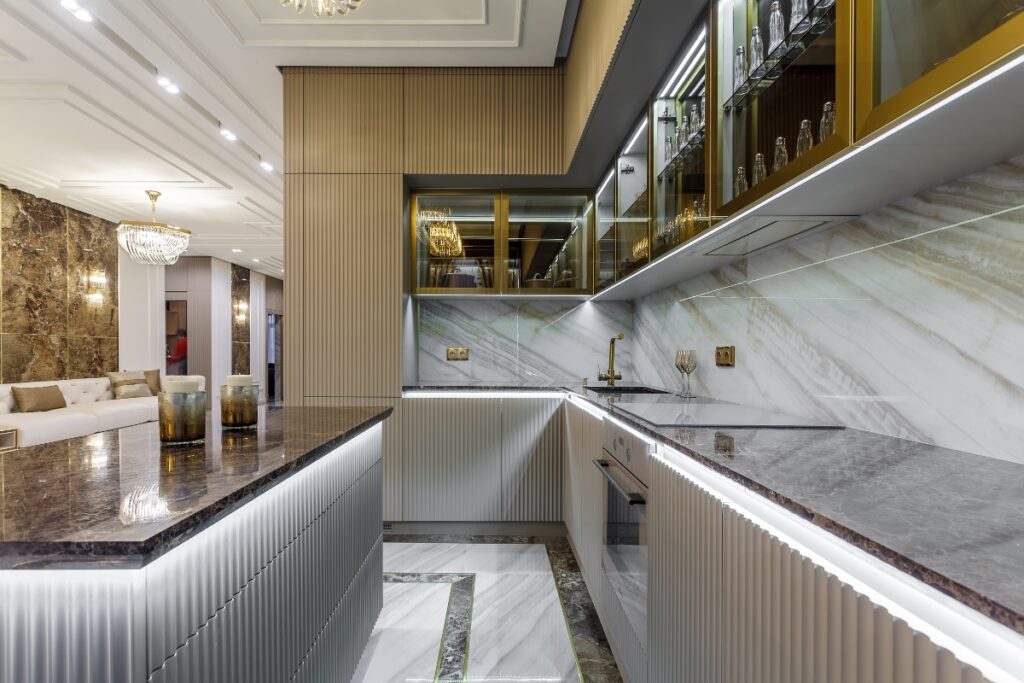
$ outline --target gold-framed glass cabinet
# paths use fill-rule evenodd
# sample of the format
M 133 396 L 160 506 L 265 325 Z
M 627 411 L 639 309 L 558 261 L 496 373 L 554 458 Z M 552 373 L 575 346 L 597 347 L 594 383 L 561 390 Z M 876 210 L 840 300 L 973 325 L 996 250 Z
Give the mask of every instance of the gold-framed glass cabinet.
M 989 70 L 1024 53 L 1024 0 L 857 0 L 856 7 L 855 49 L 856 86 L 855 131 L 858 141 Z
M 587 295 L 593 293 L 593 235 L 594 207 L 589 191 L 536 191 L 423 190 L 411 193 L 411 240 L 414 269 L 414 293 L 429 295 L 519 295 L 534 296 L 557 295 Z
M 709 90 L 709 116 L 714 116 L 711 202 L 717 215 L 731 215 L 771 193 L 848 147 L 851 143 L 853 98 L 852 88 L 853 0 L 713 0 L 711 10 L 711 82 Z

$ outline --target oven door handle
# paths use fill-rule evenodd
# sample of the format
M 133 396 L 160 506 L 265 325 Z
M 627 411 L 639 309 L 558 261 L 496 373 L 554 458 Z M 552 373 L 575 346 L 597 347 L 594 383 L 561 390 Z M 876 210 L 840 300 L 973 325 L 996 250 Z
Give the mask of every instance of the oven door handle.
M 607 460 L 597 459 L 591 460 L 595 466 L 608 481 L 621 495 L 627 499 L 629 505 L 647 505 L 644 497 L 639 494 L 627 492 L 611 475 L 609 469 L 610 465 Z

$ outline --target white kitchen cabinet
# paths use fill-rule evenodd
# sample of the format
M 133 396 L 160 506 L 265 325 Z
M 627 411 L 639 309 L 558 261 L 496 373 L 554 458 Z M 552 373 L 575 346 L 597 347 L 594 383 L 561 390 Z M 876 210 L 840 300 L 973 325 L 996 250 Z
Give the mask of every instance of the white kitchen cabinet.
M 578 549 L 581 536 L 582 510 L 582 474 L 580 470 L 580 462 L 584 448 L 583 441 L 583 427 L 584 411 L 573 402 L 567 401 L 563 410 L 564 422 L 565 448 L 562 459 L 563 465 L 562 514 L 569 538 Z
M 501 493 L 502 521 L 541 522 L 562 522 L 562 465 L 565 442 L 561 415 L 564 398 L 502 398 L 501 405 Z

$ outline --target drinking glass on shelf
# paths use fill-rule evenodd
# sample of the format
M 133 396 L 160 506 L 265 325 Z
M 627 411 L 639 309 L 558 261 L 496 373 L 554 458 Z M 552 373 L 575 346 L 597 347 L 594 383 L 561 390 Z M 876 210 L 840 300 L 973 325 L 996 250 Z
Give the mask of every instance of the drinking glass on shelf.
M 744 94 L 749 90 L 746 81 L 748 76 L 745 52 L 745 48 L 739 45 L 736 49 L 736 54 L 734 58 L 734 89 L 736 94 L 740 95 Z
M 734 181 L 734 197 L 739 195 L 748 190 L 748 184 L 745 166 L 739 166 L 736 170 L 736 175 Z
M 758 152 L 755 156 L 751 185 L 755 186 L 766 179 L 767 175 L 767 169 L 764 154 Z
M 691 391 L 691 386 L 690 377 L 697 367 L 696 352 L 693 350 L 679 350 L 676 352 L 675 363 L 676 367 L 683 377 L 684 381 L 684 385 L 683 392 L 679 395 L 684 398 L 695 398 L 695 396 Z
M 760 78 L 765 75 L 764 58 L 764 47 L 759 26 L 754 26 L 751 34 L 749 53 L 749 73 L 751 78 Z
M 769 43 L 768 50 L 769 54 L 774 54 L 777 48 L 784 46 L 785 40 L 785 22 L 779 1 L 774 0 L 771 5 L 769 24 Z
M 808 5 L 807 0 L 793 0 L 791 7 L 791 15 L 789 25 L 790 33 L 795 37 L 804 34 L 808 29 L 810 25 L 810 16 L 808 12 Z
M 801 121 L 795 152 L 795 158 L 798 158 L 809 152 L 813 144 L 813 140 L 810 120 L 806 119 Z
M 835 106 L 834 102 L 828 101 L 824 104 L 822 115 L 819 126 L 819 143 L 823 142 L 835 133 Z
M 789 161 L 787 144 L 785 138 L 781 136 L 778 136 L 775 143 L 772 172 L 774 173 L 780 171 Z

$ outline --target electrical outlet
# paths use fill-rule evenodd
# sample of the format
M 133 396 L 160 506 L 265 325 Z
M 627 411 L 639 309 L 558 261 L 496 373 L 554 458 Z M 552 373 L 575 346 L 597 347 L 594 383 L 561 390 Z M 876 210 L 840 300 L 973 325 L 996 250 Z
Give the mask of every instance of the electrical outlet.
M 715 358 L 716 366 L 723 367 L 735 367 L 735 346 L 718 346 L 715 351 Z
M 469 361 L 469 349 L 464 347 L 447 347 L 447 361 Z

